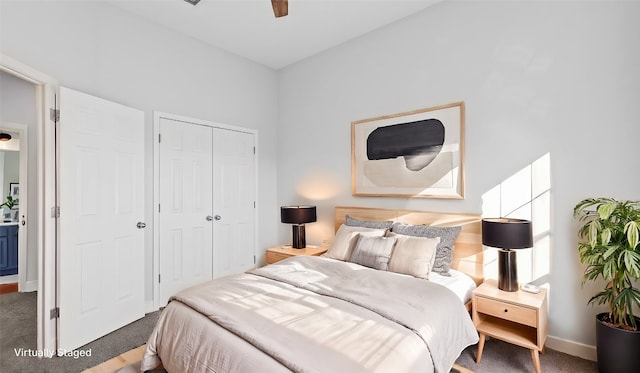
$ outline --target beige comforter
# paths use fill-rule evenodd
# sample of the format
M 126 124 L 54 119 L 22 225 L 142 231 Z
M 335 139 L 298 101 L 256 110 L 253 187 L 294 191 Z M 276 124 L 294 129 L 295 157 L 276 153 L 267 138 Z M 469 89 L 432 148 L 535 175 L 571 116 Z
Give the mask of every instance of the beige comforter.
M 468 314 L 459 299 L 445 287 L 423 280 L 320 257 L 301 257 L 289 259 L 242 274 L 225 277 L 186 290 L 174 296 L 162 314 L 148 342 L 142 366 L 143 371 L 154 367 L 161 361 L 170 373 L 201 371 L 247 371 L 252 366 L 260 366 L 259 371 L 332 372 L 448 372 L 462 350 L 477 341 L 478 337 Z M 202 332 L 211 322 L 227 330 L 215 332 L 216 336 Z M 225 344 L 219 341 L 218 334 L 230 332 Z M 188 317 L 184 316 L 185 311 L 194 314 Z M 229 345 L 241 345 L 239 349 Z

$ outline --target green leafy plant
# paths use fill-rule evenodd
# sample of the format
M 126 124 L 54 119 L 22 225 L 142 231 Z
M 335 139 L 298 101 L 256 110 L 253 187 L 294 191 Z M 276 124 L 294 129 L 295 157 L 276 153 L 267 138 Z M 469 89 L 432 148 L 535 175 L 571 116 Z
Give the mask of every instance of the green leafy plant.
M 10 195 L 6 197 L 6 201 L 4 203 L 0 204 L 0 208 L 7 207 L 10 209 L 12 209 L 15 205 L 17 201 L 17 200 L 14 201 L 12 196 Z
M 586 267 L 582 283 L 588 281 L 594 281 L 601 277 L 606 281 L 605 289 L 594 296 L 589 300 L 588 304 L 609 304 L 609 321 L 612 326 L 629 330 L 638 330 L 639 326 L 633 313 L 633 306 L 640 306 L 640 289 L 633 287 L 633 281 L 640 279 L 640 201 L 619 201 L 608 198 L 590 198 L 582 201 L 575 206 L 574 215 L 582 224 L 579 230 L 580 241 L 578 247 L 580 260 Z

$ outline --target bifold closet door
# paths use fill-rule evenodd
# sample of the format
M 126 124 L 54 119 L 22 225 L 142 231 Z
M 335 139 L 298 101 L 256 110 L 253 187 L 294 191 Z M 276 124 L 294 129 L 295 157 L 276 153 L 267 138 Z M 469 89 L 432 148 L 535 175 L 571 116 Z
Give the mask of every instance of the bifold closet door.
M 157 229 L 159 229 L 159 290 L 160 304 L 164 304 L 171 295 L 187 287 L 212 279 L 213 274 L 212 263 L 212 228 L 213 224 L 212 203 L 212 163 L 213 155 L 212 150 L 213 140 L 211 127 L 163 118 L 160 119 L 159 166 L 159 220 Z
M 214 153 L 213 172 L 214 178 L 213 209 L 216 220 L 214 226 L 214 273 L 216 277 L 244 271 L 255 266 L 255 251 L 256 241 L 255 230 L 256 192 L 255 169 L 255 135 L 251 133 L 217 128 L 214 132 Z

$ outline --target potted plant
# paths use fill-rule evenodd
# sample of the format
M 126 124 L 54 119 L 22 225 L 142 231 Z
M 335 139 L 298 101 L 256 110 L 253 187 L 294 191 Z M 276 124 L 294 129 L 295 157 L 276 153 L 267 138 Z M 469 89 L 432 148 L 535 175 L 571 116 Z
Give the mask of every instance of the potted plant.
M 6 197 L 6 201 L 4 203 L 0 204 L 0 208 L 7 207 L 10 209 L 13 209 L 14 205 L 15 205 L 16 201 L 14 201 L 12 196 L 10 195 Z
M 640 289 L 634 286 L 640 278 L 640 201 L 619 201 L 609 198 L 588 198 L 575 205 L 574 215 L 580 223 L 578 248 L 580 260 L 586 267 L 582 283 L 596 280 L 601 277 L 605 283 L 604 289 L 591 297 L 588 303 L 594 305 L 608 304 L 609 311 L 596 315 L 596 343 L 599 372 L 604 373 L 612 372 L 621 373 L 640 372 L 640 318 L 634 315 L 634 307 L 640 307 Z

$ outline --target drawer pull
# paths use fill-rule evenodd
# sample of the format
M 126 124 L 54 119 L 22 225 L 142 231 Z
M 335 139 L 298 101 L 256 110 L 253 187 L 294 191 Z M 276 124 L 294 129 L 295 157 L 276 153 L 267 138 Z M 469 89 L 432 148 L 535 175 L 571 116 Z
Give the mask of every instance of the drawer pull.
M 504 312 L 507 313 L 508 311 L 508 309 L 504 309 Z

